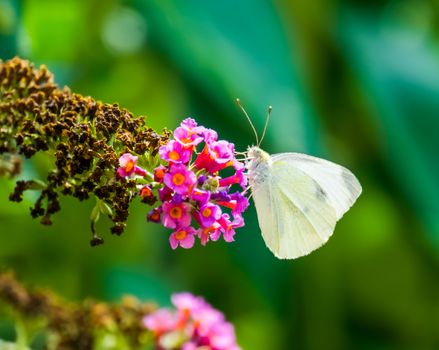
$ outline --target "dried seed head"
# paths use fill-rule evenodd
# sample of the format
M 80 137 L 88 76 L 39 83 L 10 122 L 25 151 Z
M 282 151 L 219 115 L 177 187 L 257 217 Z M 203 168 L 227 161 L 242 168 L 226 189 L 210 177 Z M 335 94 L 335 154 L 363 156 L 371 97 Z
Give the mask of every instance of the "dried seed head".
M 71 92 L 68 88 L 60 89 L 54 82 L 53 76 L 44 65 L 36 69 L 30 62 L 15 58 L 0 64 L 0 176 L 16 176 L 20 170 L 19 154 L 31 159 L 38 151 L 46 151 L 54 156 L 55 161 L 45 180 L 45 186 L 31 211 L 32 217 L 41 217 L 44 224 L 51 224 L 51 215 L 60 209 L 58 198 L 60 194 L 73 196 L 81 200 L 87 199 L 93 194 L 107 203 L 114 213 L 111 219 L 114 223 L 112 233 L 120 235 L 123 231 L 128 214 L 129 205 L 134 198 L 133 184 L 129 183 L 113 182 L 114 170 L 118 163 L 119 155 L 128 151 L 136 155 L 157 154 L 159 147 L 169 140 L 170 134 L 167 130 L 159 134 L 147 126 L 144 117 L 134 117 L 130 112 L 116 104 L 107 104 Z M 23 192 L 33 187 L 33 181 L 18 181 L 14 191 L 10 196 L 10 201 L 21 201 Z M 5 165 L 4 159 L 14 160 L 12 164 Z

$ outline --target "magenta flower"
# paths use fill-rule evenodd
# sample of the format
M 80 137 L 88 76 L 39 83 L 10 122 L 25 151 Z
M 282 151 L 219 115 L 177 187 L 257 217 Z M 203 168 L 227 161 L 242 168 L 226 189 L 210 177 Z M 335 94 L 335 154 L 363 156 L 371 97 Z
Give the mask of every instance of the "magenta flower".
M 191 342 L 184 343 L 182 346 L 181 350 L 197 350 L 198 348 L 198 347 L 195 342 L 189 341 Z
M 161 219 L 162 207 L 156 207 L 158 208 L 153 208 L 147 215 L 147 221 L 149 222 L 153 222 L 157 223 L 161 222 Z
M 123 178 L 130 177 L 135 174 L 140 176 L 144 176 L 146 175 L 146 171 L 142 168 L 136 165 L 138 157 L 134 156 L 129 153 L 124 153 L 119 159 L 119 167 L 117 170 L 118 175 Z
M 159 152 L 160 157 L 164 160 L 169 162 L 176 163 L 183 163 L 185 164 L 189 162 L 192 153 L 190 149 L 186 148 L 180 143 L 174 140 L 170 140 L 166 145 L 160 147 Z
M 169 239 L 172 249 L 176 249 L 179 246 L 186 249 L 192 248 L 194 244 L 195 240 L 194 233 L 195 235 L 195 229 L 192 227 L 183 227 L 185 228 L 180 228 L 173 232 L 170 237 Z
M 154 332 L 157 349 L 170 349 L 193 350 L 203 349 L 210 350 L 241 350 L 236 342 L 236 338 L 233 325 L 225 320 L 224 315 L 219 311 L 215 309 L 202 298 L 194 296 L 189 293 L 180 293 L 172 295 L 172 301 L 177 310 L 173 313 L 166 309 L 160 309 L 151 315 L 145 317 L 143 324 L 148 329 Z M 163 324 L 162 328 L 158 322 L 163 319 Z
M 166 186 L 163 187 L 158 190 L 158 192 L 160 201 L 164 202 L 169 201 L 172 199 L 174 192 L 173 190 Z
M 162 165 L 160 165 L 154 169 L 154 181 L 161 183 L 162 183 L 166 172 L 167 168 Z
M 247 183 L 247 177 L 245 173 L 245 166 L 235 158 L 234 147 L 232 143 L 223 140 L 219 140 L 216 131 L 198 125 L 194 119 L 186 118 L 174 132 L 174 139 L 159 148 L 159 153 L 161 164 L 149 170 L 153 175 L 147 177 L 147 172 L 136 165 L 137 157 L 127 153 L 121 156 L 119 161 L 120 165 L 117 171 L 120 177 L 133 177 L 138 183 L 136 184 L 143 203 L 153 205 L 159 200 L 158 204 L 147 215 L 147 221 L 159 223 L 173 231 L 169 238 L 171 246 L 174 250 L 178 245 L 188 249 L 194 245 L 195 238 L 199 239 L 202 245 L 206 245 L 210 241 L 216 241 L 223 237 L 226 242 L 234 241 L 235 229 L 244 226 L 243 213 L 250 203 L 241 191 L 234 189 L 240 187 L 245 190 Z M 228 176 L 224 178 L 222 172 L 227 167 Z M 193 152 L 197 155 L 193 161 L 192 156 Z M 143 178 L 132 176 L 143 174 Z
M 234 157 L 234 145 L 226 141 L 213 141 L 210 145 L 206 145 L 202 152 L 199 154 L 194 163 L 197 169 L 206 169 L 211 175 L 229 166 L 234 165 L 235 158 Z
M 208 337 L 213 327 L 220 324 L 223 324 L 224 320 L 224 315 L 219 311 L 211 307 L 211 306 L 207 304 L 200 308 L 195 309 L 191 312 L 191 316 L 196 326 L 196 330 L 199 336 L 204 337 Z
M 221 322 L 223 323 L 218 323 L 212 326 L 209 330 L 208 336 L 210 343 L 211 349 L 222 349 L 226 350 L 240 349 L 236 344 L 236 338 L 233 325 L 226 322 Z
M 201 222 L 201 226 L 206 228 L 209 227 L 215 223 L 221 216 L 221 209 L 216 205 L 209 203 L 206 204 L 200 207 L 199 216 L 199 221 Z
M 177 203 L 171 201 L 167 202 L 164 202 L 162 206 L 163 214 L 162 221 L 164 226 L 168 228 L 172 228 L 183 227 L 189 226 L 191 221 L 191 205 L 188 203 Z
M 196 129 L 192 129 L 191 131 L 186 128 L 182 127 L 178 127 L 174 132 L 174 137 L 177 142 L 183 147 L 190 150 L 197 145 L 203 141 L 203 137 L 199 136 L 198 132 L 193 131 Z
M 197 231 L 197 236 L 199 237 L 201 245 L 205 246 L 210 239 L 212 241 L 216 241 L 220 238 L 221 232 L 220 230 L 221 226 L 217 221 L 209 227 L 205 228 L 200 227 Z
M 233 221 L 230 221 L 230 216 L 227 214 L 223 214 L 218 221 L 218 222 L 221 226 L 221 230 L 223 233 L 223 237 L 226 242 L 230 242 L 234 241 L 235 229 L 236 228 L 242 227 L 244 225 L 244 221 L 242 217 L 243 216 L 235 216 Z
M 155 312 L 151 314 L 144 317 L 143 322 L 144 327 L 154 332 L 157 337 L 164 333 L 171 331 L 176 327 L 177 323 L 177 319 L 176 315 L 167 309 L 160 309 Z
M 201 206 L 205 204 L 209 201 L 210 197 L 210 192 L 208 191 L 201 190 L 197 188 L 195 188 L 191 193 L 191 198 L 194 202 L 195 201 Z
M 200 132 L 203 136 L 204 140 L 207 145 L 210 145 L 218 139 L 218 135 L 216 131 L 212 129 L 202 128 L 204 129 Z
M 230 209 L 231 209 L 233 215 L 241 214 L 242 213 L 248 208 L 249 204 L 249 200 L 239 192 L 235 192 L 234 194 L 228 195 L 226 200 L 221 199 L 217 203 L 221 205 Z
M 164 177 L 164 181 L 165 185 L 172 189 L 177 193 L 184 195 L 188 193 L 191 187 L 196 183 L 197 179 L 195 175 L 192 171 L 188 170 L 186 166 L 182 164 L 175 164 L 171 166 L 171 167 L 168 173 L 166 173 Z
M 232 213 L 235 217 L 235 215 L 243 213 L 248 207 L 249 206 L 249 202 L 248 198 L 243 195 L 239 192 L 235 192 L 230 195 L 230 203 L 232 203 Z
M 219 186 L 222 187 L 226 187 L 235 184 L 239 184 L 244 190 L 246 187 L 248 182 L 247 178 L 244 174 L 244 169 L 241 169 L 236 171 L 234 175 L 224 178 L 219 180 Z
M 199 133 L 200 128 L 197 123 L 193 118 L 186 118 L 181 122 L 180 127 L 181 127 L 190 132 Z
M 195 296 L 193 294 L 185 292 L 174 294 L 171 297 L 172 304 L 176 307 L 178 311 L 185 313 L 185 314 L 189 312 L 191 314 L 198 309 L 205 307 L 206 303 L 203 298 Z

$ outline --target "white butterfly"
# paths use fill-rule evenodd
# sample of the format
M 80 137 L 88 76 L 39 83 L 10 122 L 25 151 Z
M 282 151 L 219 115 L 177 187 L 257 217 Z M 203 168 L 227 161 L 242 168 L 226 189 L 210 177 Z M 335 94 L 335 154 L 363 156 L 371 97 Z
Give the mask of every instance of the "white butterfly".
M 353 204 L 361 193 L 361 185 L 353 174 L 344 167 L 322 159 L 298 153 L 279 153 L 271 156 L 257 146 L 248 148 L 248 175 L 260 227 L 265 243 L 275 256 L 282 259 L 294 259 L 308 254 L 323 245 L 333 233 L 336 223 Z
M 248 161 L 246 165 L 252 194 L 256 208 L 259 224 L 265 243 L 275 256 L 282 259 L 294 259 L 308 254 L 323 245 L 333 233 L 336 223 L 354 203 L 361 193 L 362 189 L 358 180 L 348 169 L 326 160 L 299 153 L 283 153 L 271 155 L 256 146 L 248 148 L 247 155 Z M 238 99 L 238 103 L 247 116 Z M 265 133 L 265 127 L 261 142 Z M 266 125 L 268 124 L 268 115 Z

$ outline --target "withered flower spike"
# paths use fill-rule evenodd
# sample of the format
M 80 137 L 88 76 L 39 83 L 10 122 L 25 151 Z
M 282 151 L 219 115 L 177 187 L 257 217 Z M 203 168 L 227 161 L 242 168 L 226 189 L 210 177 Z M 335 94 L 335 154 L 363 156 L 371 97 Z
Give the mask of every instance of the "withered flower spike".
M 42 224 L 50 224 L 52 214 L 60 210 L 58 195 L 71 195 L 82 201 L 89 198 L 93 194 L 107 203 L 115 214 L 109 218 L 114 222 L 112 233 L 118 235 L 123 232 L 128 215 L 128 208 L 135 196 L 132 195 L 134 182 L 118 183 L 113 182 L 114 169 L 117 167 L 119 155 L 128 151 L 138 155 L 149 154 L 153 155 L 157 154 L 159 147 L 169 141 L 170 133 L 165 130 L 160 134 L 147 126 L 144 117 L 134 117 L 130 112 L 116 104 L 106 104 L 88 97 L 73 93 L 67 88 L 60 89 L 54 82 L 53 76 L 44 65 L 36 69 L 30 62 L 16 57 L 4 63 L 0 61 L 0 161 L 0 175 L 15 176 L 20 170 L 19 154 L 31 159 L 38 151 L 45 151 L 52 154 L 55 160 L 53 168 L 47 175 L 45 186 L 31 211 L 32 217 L 42 217 Z M 25 190 L 36 189 L 32 181 L 17 181 L 14 192 L 9 196 L 11 201 L 21 202 Z M 93 238 L 94 245 L 101 244 L 103 240 Z M 11 161 L 5 164 L 4 159 Z

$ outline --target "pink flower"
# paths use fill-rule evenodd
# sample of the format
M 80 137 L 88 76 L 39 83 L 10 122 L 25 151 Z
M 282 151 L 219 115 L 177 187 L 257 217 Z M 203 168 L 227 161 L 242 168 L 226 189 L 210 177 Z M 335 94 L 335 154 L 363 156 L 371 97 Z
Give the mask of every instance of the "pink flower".
M 234 145 L 226 141 L 213 141 L 210 145 L 206 145 L 202 152 L 199 154 L 194 163 L 197 169 L 205 169 L 212 174 L 218 172 L 226 167 L 234 164 Z
M 210 331 L 213 326 L 224 321 L 224 315 L 220 311 L 216 310 L 207 304 L 204 307 L 196 309 L 191 313 L 192 320 L 194 321 L 198 335 L 202 337 L 209 336 Z
M 206 245 L 210 241 L 217 241 L 222 235 L 227 242 L 234 241 L 235 229 L 244 225 L 242 214 L 249 204 L 248 199 L 240 192 L 231 193 L 234 184 L 239 185 L 245 190 L 247 183 L 244 164 L 238 161 L 235 156 L 233 143 L 218 139 L 217 131 L 198 125 L 194 119 L 186 118 L 173 132 L 174 139 L 159 148 L 159 154 L 163 164 L 148 170 L 153 172 L 154 181 L 148 176 L 141 180 L 132 175 L 148 175 L 145 170 L 137 166 L 137 157 L 128 153 L 123 154 L 120 158 L 117 173 L 121 178 L 130 176 L 139 181 L 137 185 L 142 202 L 152 205 L 159 199 L 160 203 L 147 214 L 147 220 L 153 222 L 160 223 L 164 226 L 173 230 L 170 238 L 172 249 L 181 246 L 186 248 L 193 247 L 195 236 L 198 237 L 202 245 Z M 229 168 L 228 174 L 224 179 L 221 170 Z M 197 155 L 194 161 L 192 155 L 195 151 Z M 195 224 L 194 228 L 188 226 Z M 147 179 L 152 181 L 146 183 Z
M 198 348 L 197 344 L 191 341 L 184 343 L 181 348 L 181 350 L 197 350 Z
M 172 302 L 176 307 L 176 312 L 172 313 L 165 309 L 160 309 L 153 314 L 145 317 L 144 326 L 148 329 L 154 332 L 157 349 L 168 349 L 195 350 L 201 349 L 212 350 L 241 350 L 237 344 L 233 325 L 224 319 L 224 315 L 206 302 L 203 298 L 195 296 L 189 293 L 180 293 L 172 295 Z
M 157 199 L 153 193 L 151 187 L 147 185 L 144 185 L 140 188 L 139 193 L 140 197 L 142 198 L 142 202 L 147 204 L 152 205 L 156 202 Z
M 171 167 L 168 173 L 165 174 L 164 181 L 165 185 L 172 189 L 177 193 L 184 195 L 188 193 L 191 187 L 196 183 L 197 179 L 195 174 L 191 171 L 187 169 L 185 165 L 181 164 L 175 164 L 171 166 Z
M 119 159 L 119 167 L 117 170 L 118 175 L 121 177 L 129 177 L 135 174 L 140 176 L 144 176 L 146 175 L 146 171 L 142 168 L 136 165 L 138 157 L 134 156 L 129 153 L 124 153 Z
M 143 325 L 148 329 L 152 331 L 157 335 L 160 335 L 166 332 L 173 330 L 177 324 L 177 320 L 176 315 L 167 309 L 160 309 L 155 312 L 151 314 L 144 317 L 143 321 Z
M 201 206 L 205 204 L 209 201 L 210 197 L 210 192 L 198 189 L 199 188 L 194 188 L 192 192 L 191 193 L 191 199 L 195 201 Z
M 216 141 L 217 141 L 218 136 L 216 131 L 212 129 L 204 128 L 203 129 L 201 132 L 202 135 L 204 139 L 205 143 L 209 145 Z
M 186 292 L 178 293 L 172 295 L 171 300 L 173 305 L 181 312 L 186 313 L 192 314 L 196 310 L 205 307 L 207 304 L 203 298 L 196 296 Z
M 194 119 L 190 118 L 186 118 L 180 123 L 180 127 L 187 131 L 188 133 L 193 134 L 199 135 L 203 133 L 206 129 L 206 128 L 202 126 L 198 126 L 197 122 Z
M 166 145 L 160 147 L 159 152 L 160 157 L 164 160 L 169 162 L 176 163 L 188 163 L 191 157 L 192 153 L 190 149 L 186 148 L 180 143 L 174 140 L 170 140 Z
M 244 163 L 241 162 L 235 159 L 233 162 L 233 166 L 237 171 L 241 170 L 245 170 L 245 166 Z
M 194 119 L 190 118 L 186 118 L 181 122 L 180 126 L 188 131 L 195 131 L 197 128 L 197 123 Z
M 217 202 L 219 204 L 232 210 L 232 213 L 235 217 L 235 215 L 243 213 L 247 208 L 249 205 L 249 200 L 243 195 L 239 192 L 235 192 L 227 196 L 227 200 L 221 200 Z
M 214 349 L 222 350 L 226 350 L 239 349 L 239 348 L 236 344 L 236 340 L 235 333 L 233 325 L 227 322 L 223 322 L 221 323 L 217 323 L 209 329 L 209 334 L 210 346 Z
M 162 164 L 154 169 L 154 181 L 161 183 L 162 183 L 166 172 L 166 166 L 165 168 Z
M 187 149 L 191 149 L 203 141 L 203 137 L 199 136 L 199 135 L 195 128 L 191 130 L 189 130 L 186 128 L 182 127 L 178 127 L 174 132 L 174 137 L 177 142 L 183 147 Z
M 180 228 L 173 232 L 169 238 L 170 244 L 173 250 L 174 249 L 175 249 L 179 246 L 186 249 L 192 248 L 194 244 L 195 240 L 194 235 L 196 230 L 192 227 L 183 227 L 185 228 Z
M 236 216 L 233 221 L 228 220 L 231 217 L 227 214 L 223 214 L 219 220 L 218 221 L 218 222 L 221 226 L 221 230 L 223 233 L 223 237 L 226 242 L 230 242 L 234 241 L 235 229 L 236 228 L 242 227 L 244 225 L 244 221 L 242 217 L 243 216 Z
M 172 198 L 174 192 L 173 191 L 173 190 L 166 186 L 163 187 L 158 190 L 158 192 L 160 201 L 164 202 L 166 201 L 170 201 Z
M 181 203 L 177 203 L 170 201 L 172 202 L 164 202 L 162 206 L 163 214 L 162 221 L 164 226 L 168 228 L 185 227 L 190 225 L 191 219 L 191 204 L 183 202 Z
M 237 170 L 234 175 L 224 178 L 219 180 L 219 186 L 221 187 L 225 187 L 229 186 L 233 184 L 238 184 L 244 189 L 246 188 L 247 184 L 248 183 L 247 178 L 244 174 L 244 169 L 240 169 L 242 170 Z
M 147 220 L 148 222 L 152 222 L 159 223 L 161 220 L 162 207 L 157 207 L 159 208 L 153 208 L 147 215 Z
M 235 206 L 230 209 L 232 209 L 232 213 L 235 217 L 235 215 L 243 213 L 248 207 L 249 206 L 249 202 L 248 198 L 243 195 L 239 192 L 235 192 L 230 195 L 231 202 L 236 204 Z
M 220 230 L 221 226 L 218 222 L 214 222 L 210 227 L 204 228 L 200 227 L 197 231 L 197 235 L 199 238 L 202 245 L 205 246 L 209 240 L 216 241 L 220 238 L 221 233 Z
M 199 215 L 199 219 L 201 223 L 201 226 L 206 228 L 209 227 L 221 217 L 221 209 L 216 205 L 210 203 L 206 203 L 206 204 L 200 207 Z

